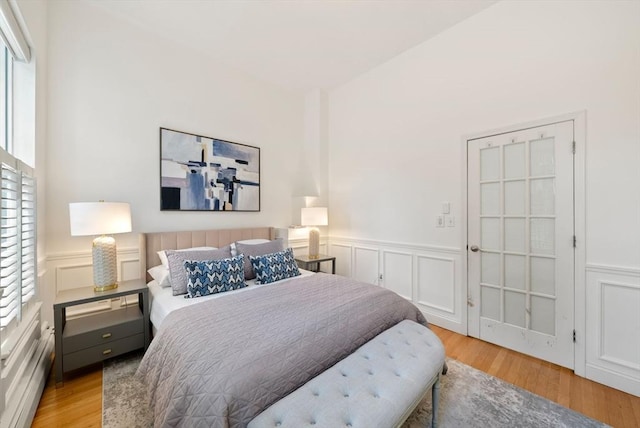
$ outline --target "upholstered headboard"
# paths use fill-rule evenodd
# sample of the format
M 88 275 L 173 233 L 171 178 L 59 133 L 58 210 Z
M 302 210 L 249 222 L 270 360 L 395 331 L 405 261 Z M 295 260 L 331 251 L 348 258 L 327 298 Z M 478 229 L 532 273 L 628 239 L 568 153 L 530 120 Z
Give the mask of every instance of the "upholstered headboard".
M 148 267 L 158 266 L 161 263 L 157 252 L 161 250 L 172 249 L 179 249 L 206 246 L 217 247 L 219 248 L 239 240 L 254 239 L 276 239 L 276 229 L 269 227 L 260 227 L 258 228 L 226 229 L 216 230 L 192 231 L 166 232 L 141 233 L 140 237 L 139 250 L 140 258 L 140 278 L 151 279 L 147 273 Z

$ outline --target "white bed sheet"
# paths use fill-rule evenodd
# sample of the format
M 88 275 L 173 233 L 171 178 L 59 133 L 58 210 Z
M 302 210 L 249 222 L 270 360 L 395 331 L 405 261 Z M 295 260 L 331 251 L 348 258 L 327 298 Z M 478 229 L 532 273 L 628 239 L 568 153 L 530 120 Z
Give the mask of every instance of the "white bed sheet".
M 154 335 L 164 320 L 172 311 L 208 300 L 224 297 L 228 295 L 245 292 L 273 284 L 256 284 L 255 279 L 247 281 L 248 286 L 241 289 L 195 298 L 186 298 L 182 295 L 174 296 L 171 287 L 162 287 L 154 279 L 147 284 L 151 295 L 150 304 L 151 308 L 150 315 L 150 319 L 154 329 Z M 278 281 L 280 283 L 290 281 L 301 277 L 313 275 L 315 272 L 299 269 L 302 275 Z

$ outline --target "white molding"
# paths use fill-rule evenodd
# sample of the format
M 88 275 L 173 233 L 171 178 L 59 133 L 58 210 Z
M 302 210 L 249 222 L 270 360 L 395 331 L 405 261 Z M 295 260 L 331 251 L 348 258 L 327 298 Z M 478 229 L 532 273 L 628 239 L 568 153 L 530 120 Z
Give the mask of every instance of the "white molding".
M 574 329 L 577 337 L 585 338 L 590 334 L 586 328 L 587 301 L 586 278 L 586 151 L 587 144 L 586 125 L 586 111 L 584 110 L 564 116 L 574 121 L 574 140 L 576 144 L 576 152 L 574 156 L 574 234 L 576 238 L 576 246 L 574 254 Z M 586 340 L 575 342 L 574 349 L 574 371 L 576 375 L 586 377 L 587 349 Z
M 378 251 L 378 274 L 383 274 L 382 286 L 389 288 L 386 276 L 385 254 L 395 254 L 410 257 L 411 272 L 408 276 L 411 281 L 411 301 L 426 315 L 428 322 L 461 334 L 466 334 L 466 325 L 462 323 L 465 301 L 459 298 L 461 293 L 457 270 L 458 270 L 457 258 L 461 254 L 458 248 L 442 247 L 429 245 L 403 244 L 397 242 L 381 241 L 366 239 L 354 239 L 343 237 L 331 237 L 330 242 L 330 247 L 337 247 L 346 249 L 349 253 L 349 260 L 345 261 L 350 264 L 349 277 L 353 277 L 355 270 L 355 255 L 356 249 Z M 419 262 L 420 258 L 450 263 L 451 269 L 451 284 L 445 284 L 441 286 L 450 287 L 452 300 L 449 308 L 430 302 L 419 303 L 419 283 L 420 279 Z
M 394 255 L 407 257 L 409 261 L 410 269 L 409 276 L 411 284 L 410 296 L 400 296 L 410 301 L 414 300 L 416 296 L 416 291 L 414 275 L 414 260 L 413 253 L 394 249 L 392 250 L 382 248 L 380 251 L 380 257 L 381 261 L 379 270 L 382 277 L 382 284 L 378 283 L 385 288 L 390 288 L 387 285 L 387 255 L 391 254 Z
M 635 363 L 620 359 L 620 358 L 613 357 L 607 356 L 601 349 L 601 355 L 599 356 L 599 360 L 605 361 L 610 363 L 636 371 L 640 370 L 640 363 Z M 602 348 L 602 342 L 601 345 Z
M 358 270 L 358 250 L 366 254 L 366 252 L 370 252 L 375 254 L 375 259 L 376 269 L 374 282 L 371 284 L 380 285 L 379 277 L 380 271 L 380 249 L 375 247 L 352 245 L 352 277 Z M 364 282 L 368 282 L 363 280 L 362 280 Z
M 459 248 L 437 246 L 411 243 L 405 243 L 393 241 L 376 240 L 344 237 L 330 236 L 331 243 L 334 244 L 341 242 L 349 242 L 351 246 L 355 244 L 381 247 L 385 247 L 402 249 L 416 251 L 429 251 L 443 253 L 450 253 L 458 255 L 460 250 Z
M 605 306 L 605 294 L 607 290 L 614 293 L 618 290 L 626 295 L 626 290 L 632 290 L 635 295 L 640 292 L 640 274 L 639 269 L 604 265 L 589 265 L 586 272 L 587 304 L 589 305 L 586 309 L 590 314 L 587 320 L 587 328 L 589 333 L 586 339 L 586 353 L 585 376 L 590 379 L 635 395 L 640 396 L 640 362 L 635 361 L 634 352 L 629 356 L 608 353 L 604 343 L 609 343 L 612 347 L 609 352 L 624 344 L 628 351 L 628 346 L 640 346 L 639 338 L 622 330 L 629 324 L 621 319 L 616 312 L 619 308 L 615 306 Z M 613 317 L 612 321 L 617 323 L 605 330 L 608 317 Z
M 591 363 L 586 363 L 586 375 L 585 377 L 594 381 L 639 397 L 640 397 L 640 381 L 637 379 L 627 375 L 599 366 L 597 366 Z
M 628 267 L 624 267 L 612 265 L 596 264 L 588 263 L 586 266 L 586 272 L 590 272 L 606 274 L 610 274 L 627 276 L 640 278 L 640 268 Z
M 455 279 L 455 259 L 443 257 L 440 257 L 422 254 L 416 254 L 415 257 L 416 260 L 415 267 L 417 271 L 417 284 L 420 284 L 420 268 L 419 259 L 427 259 L 450 263 L 451 265 L 451 272 L 452 280 L 450 285 L 452 290 L 451 297 L 450 308 L 426 302 L 420 300 L 419 289 L 418 291 L 418 295 L 415 296 L 415 302 L 425 307 L 448 313 L 454 316 L 456 315 L 456 309 L 455 304 L 456 300 Z
M 93 263 L 87 262 L 82 263 L 70 264 L 65 265 L 55 266 L 55 270 L 54 279 L 55 283 L 54 285 L 56 292 L 56 296 L 60 289 L 59 285 L 61 281 L 60 277 L 63 271 L 91 267 Z
M 463 330 L 463 334 L 478 338 L 479 336 L 479 323 L 471 325 L 469 321 L 469 311 L 471 307 L 469 304 L 470 299 L 468 279 L 468 182 L 468 138 L 464 135 L 461 139 L 461 191 L 461 208 L 459 224 L 460 228 L 460 263 L 461 291 L 464 303 L 461 308 L 461 322 Z
M 573 121 L 581 117 L 586 117 L 586 110 L 572 112 L 525 122 L 513 125 L 509 125 L 493 129 L 466 134 L 462 136 L 464 141 L 474 140 L 528 129 L 549 125 L 557 124 L 562 122 Z
M 353 245 L 348 244 L 344 243 L 336 243 L 331 240 L 327 245 L 328 251 L 330 255 L 335 256 L 334 252 L 332 251 L 332 247 L 338 247 L 347 249 L 349 255 L 346 263 L 348 263 L 348 277 L 352 277 L 354 269 L 353 268 L 353 258 L 354 256 Z M 338 260 L 336 260 L 336 265 L 338 265 Z
M 466 335 L 463 330 L 463 327 L 457 319 L 445 316 L 442 314 L 434 312 L 430 310 L 426 307 L 420 304 L 415 304 L 421 311 L 429 323 L 463 335 Z
M 74 270 L 92 268 L 92 255 L 91 251 L 57 253 L 50 257 L 47 257 L 47 266 L 52 272 L 52 286 L 54 299 L 58 292 L 75 287 L 63 283 L 62 276 L 66 273 Z M 124 249 L 118 249 L 117 253 L 118 271 L 118 280 L 121 281 L 131 279 L 131 275 L 126 275 L 126 271 L 138 273 L 139 269 L 138 266 L 140 262 L 138 248 L 129 247 Z M 67 315 L 69 319 L 110 310 L 114 307 L 110 299 L 105 299 L 103 301 L 71 308 L 67 309 Z M 87 286 L 90 284 L 85 283 L 75 286 Z M 133 264 L 133 270 L 128 268 Z
M 640 285 L 623 283 L 607 280 L 596 280 L 599 290 L 599 302 L 601 318 L 598 326 L 599 330 L 598 341 L 598 352 L 597 359 L 634 370 L 640 374 L 640 361 L 636 362 L 631 362 L 618 358 L 607 355 L 605 348 L 605 325 L 606 319 L 604 311 L 605 294 L 606 288 L 619 288 L 636 290 L 640 292 Z
M 69 251 L 52 253 L 48 254 L 46 258 L 47 262 L 53 262 L 61 260 L 66 260 L 82 258 L 86 257 L 91 258 L 92 256 L 92 251 L 88 250 L 79 251 Z M 122 249 L 120 248 L 117 249 L 117 256 L 134 255 L 139 258 L 139 249 L 136 247 L 127 247 Z

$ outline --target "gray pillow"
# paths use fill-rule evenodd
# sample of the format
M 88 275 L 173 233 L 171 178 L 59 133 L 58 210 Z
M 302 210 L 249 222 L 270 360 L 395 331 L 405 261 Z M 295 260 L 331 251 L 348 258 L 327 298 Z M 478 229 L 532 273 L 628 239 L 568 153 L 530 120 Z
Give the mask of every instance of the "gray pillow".
M 245 256 L 244 270 L 245 276 L 245 280 L 250 280 L 255 278 L 256 276 L 249 258 L 249 256 L 262 256 L 268 254 L 279 252 L 284 250 L 283 245 L 283 239 L 277 239 L 275 240 L 260 244 L 244 244 L 240 242 L 235 243 L 237 254 L 244 254 Z
M 173 295 L 187 294 L 187 275 L 186 270 L 183 264 L 185 260 L 199 261 L 214 260 L 218 260 L 231 257 L 231 246 L 226 246 L 222 248 L 214 250 L 204 250 L 184 251 L 166 250 L 170 274 Z

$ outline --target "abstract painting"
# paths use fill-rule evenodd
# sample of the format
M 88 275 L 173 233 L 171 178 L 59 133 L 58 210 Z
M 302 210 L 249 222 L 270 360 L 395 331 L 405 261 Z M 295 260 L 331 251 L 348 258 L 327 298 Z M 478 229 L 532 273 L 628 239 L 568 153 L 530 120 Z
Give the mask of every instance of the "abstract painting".
M 160 128 L 160 150 L 161 210 L 198 211 L 260 211 L 260 148 L 164 128 Z

